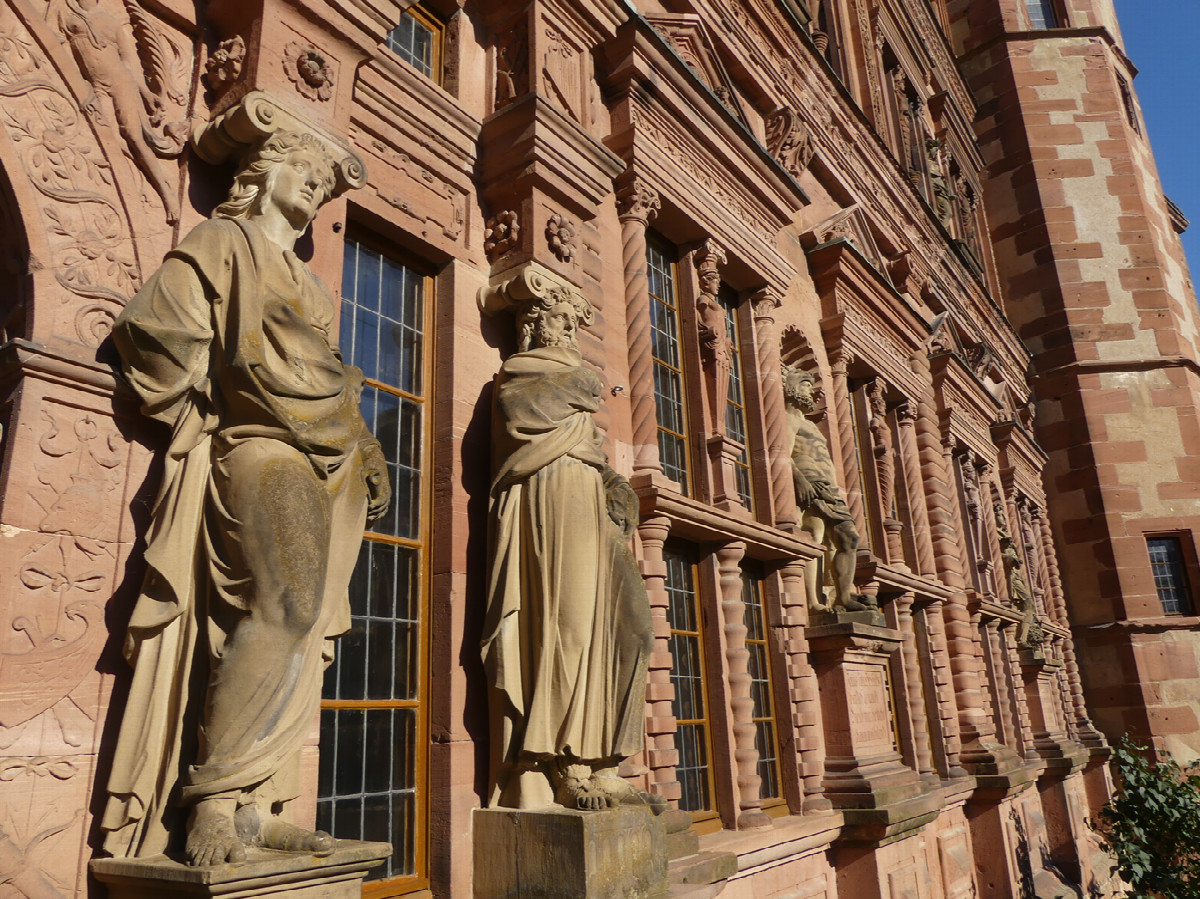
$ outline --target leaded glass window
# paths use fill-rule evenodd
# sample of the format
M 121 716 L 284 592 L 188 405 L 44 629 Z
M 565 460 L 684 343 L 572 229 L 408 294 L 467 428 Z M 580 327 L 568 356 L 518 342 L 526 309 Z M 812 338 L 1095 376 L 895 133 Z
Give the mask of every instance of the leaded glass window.
M 1169 615 L 1181 614 L 1191 610 L 1190 589 L 1187 578 L 1181 542 L 1177 537 L 1168 536 L 1164 537 L 1149 537 L 1147 541 L 1155 587 L 1164 612 Z
M 650 293 L 653 371 L 657 415 L 659 455 L 663 473 L 678 484 L 685 494 L 688 490 L 688 447 L 686 435 L 687 420 L 683 387 L 683 367 L 679 336 L 679 315 L 674 260 L 660 243 L 651 240 L 648 245 L 647 267 Z
M 382 444 L 394 493 L 390 511 L 366 532 L 350 587 L 352 629 L 338 642 L 335 661 L 326 672 L 322 703 L 317 825 L 340 838 L 390 841 L 395 851 L 387 863 L 369 873 L 367 878 L 395 883 L 398 891 L 412 887 L 424 873 L 426 778 L 425 575 L 427 411 L 429 361 L 427 347 L 431 279 L 352 238 L 345 245 L 339 346 L 346 361 L 363 369 L 366 380 L 360 404 L 366 424 Z
M 763 597 L 762 578 L 755 572 L 742 569 L 742 596 L 744 621 L 747 631 L 745 640 L 748 653 L 748 671 L 751 679 L 750 690 L 753 705 L 752 716 L 755 728 L 755 741 L 758 754 L 758 774 L 760 778 L 760 798 L 765 801 L 781 798 L 778 745 L 776 728 L 767 625 Z
M 676 771 L 681 787 L 680 809 L 698 813 L 714 811 L 710 746 L 701 612 L 695 587 L 695 565 L 686 554 L 668 549 L 664 552 L 667 574 L 665 586 L 668 597 L 669 646 L 672 657 L 671 682 L 674 688 L 673 711 L 676 721 L 675 745 L 679 755 Z
M 1057 11 L 1053 0 L 1026 0 L 1026 7 L 1030 20 L 1031 28 L 1037 30 L 1056 28 L 1060 25 Z
M 726 409 L 726 431 L 729 438 L 742 445 L 743 449 L 735 462 L 735 477 L 739 499 L 746 508 L 753 509 L 751 471 L 749 459 L 747 425 L 739 325 L 737 311 L 737 297 L 735 291 L 722 284 L 718 297 L 725 312 L 727 334 L 731 343 L 732 353 Z
M 397 26 L 387 35 L 386 45 L 402 59 L 427 77 L 439 82 L 442 28 L 431 16 L 418 7 L 413 7 L 403 13 Z

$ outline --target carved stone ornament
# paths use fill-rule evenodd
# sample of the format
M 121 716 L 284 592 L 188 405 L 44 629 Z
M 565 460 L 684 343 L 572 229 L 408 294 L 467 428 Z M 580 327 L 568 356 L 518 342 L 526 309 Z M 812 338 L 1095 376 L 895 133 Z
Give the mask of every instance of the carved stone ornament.
M 721 282 L 719 269 L 726 261 L 726 253 L 715 241 L 708 239 L 696 253 L 694 259 L 700 286 L 697 303 L 698 321 L 701 349 L 707 361 L 721 363 L 727 370 L 731 362 L 732 352 L 726 326 L 726 314 L 717 298 Z M 724 408 L 722 403 L 718 408 Z
M 877 604 L 873 597 L 855 592 L 853 580 L 856 566 L 856 555 L 860 538 L 853 518 L 837 482 L 835 465 L 825 435 L 809 417 L 816 409 L 815 377 L 799 368 L 785 365 L 783 369 L 783 388 L 787 411 L 787 421 L 791 442 L 791 459 L 797 506 L 802 515 L 801 528 L 818 543 L 826 546 L 832 558 L 827 578 L 832 581 L 832 604 L 826 599 L 819 560 L 811 560 L 805 567 L 805 582 L 809 608 L 813 611 L 862 611 L 875 608 Z
M 286 46 L 283 63 L 286 74 L 300 93 L 310 100 L 328 101 L 332 95 L 334 80 L 326 55 L 314 47 L 294 40 Z
M 206 62 L 205 83 L 217 98 L 231 87 L 240 76 L 246 53 L 246 46 L 242 37 L 239 35 L 221 42 Z
M 515 277 L 479 295 L 483 312 L 514 311 L 520 350 L 506 360 L 496 378 L 493 416 L 492 559 L 481 655 L 492 684 L 493 758 L 490 806 L 539 809 L 554 802 L 572 809 L 600 810 L 625 801 L 644 802 L 660 813 L 666 800 L 642 794 L 616 773 L 618 762 L 642 750 L 648 660 L 655 641 L 646 590 L 628 543 L 638 522 L 638 499 L 628 481 L 608 466 L 593 418 L 604 392 L 600 377 L 582 362 L 576 334 L 593 319 L 593 307 L 572 284 L 531 263 Z
M 83 112 L 101 127 L 115 126 L 123 138 L 132 158 L 162 201 L 168 224 L 177 222 L 179 213 L 177 194 L 158 159 L 178 156 L 187 140 L 188 124 L 185 118 L 169 120 L 168 112 L 182 112 L 191 66 L 191 51 L 169 40 L 137 0 L 124 0 L 128 25 L 102 6 L 71 3 L 51 5 L 51 23 L 68 43 L 83 78 L 91 85 L 93 92 L 83 103 Z
M 517 212 L 510 210 L 505 210 L 488 219 L 484 236 L 484 250 L 488 260 L 493 261 L 519 244 L 520 225 Z
M 548 218 L 545 233 L 549 248 L 554 255 L 563 262 L 570 262 L 577 250 L 577 242 L 576 225 L 571 219 L 560 213 L 554 213 Z
M 640 178 L 633 178 L 617 192 L 618 215 L 621 220 L 632 219 L 647 223 L 657 216 L 661 203 L 659 194 Z
M 784 106 L 768 118 L 766 124 L 767 147 L 772 156 L 776 158 L 785 169 L 795 177 L 807 170 L 814 152 L 814 146 L 810 130 L 793 109 Z
M 341 140 L 294 116 L 266 92 L 252 92 L 243 97 L 238 103 L 195 132 L 192 139 L 194 151 L 206 163 L 220 165 L 240 156 L 278 131 L 285 131 L 305 133 L 318 142 L 329 156 L 335 160 L 333 196 L 339 196 L 347 190 L 361 187 L 366 184 L 367 174 L 363 160 Z
M 276 129 L 244 156 L 227 200 L 190 232 L 122 312 L 112 332 L 126 380 L 144 401 L 143 413 L 172 427 L 145 549 L 146 577 L 129 624 L 126 651 L 135 668 L 108 780 L 109 800 L 100 824 L 109 855 L 143 859 L 161 854 L 181 836 L 189 866 L 248 862 L 259 847 L 323 856 L 339 848 L 330 834 L 305 830 L 292 822 L 292 803 L 300 794 L 300 757 L 319 701 L 327 644 L 350 627 L 347 590 L 365 523 L 382 517 L 390 500 L 386 460 L 359 412 L 360 371 L 344 366 L 323 325 L 331 314 L 328 291 L 290 255 L 295 242 L 337 188 L 347 152 L 311 134 Z M 188 684 L 208 684 L 207 695 L 192 693 Z M 252 314 L 260 330 L 239 327 Z

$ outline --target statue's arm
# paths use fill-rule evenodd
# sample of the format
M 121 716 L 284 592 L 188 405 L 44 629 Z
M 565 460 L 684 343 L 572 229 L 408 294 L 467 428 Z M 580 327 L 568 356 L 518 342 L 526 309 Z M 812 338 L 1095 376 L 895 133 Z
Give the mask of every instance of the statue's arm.
M 124 309 L 114 326 L 113 337 L 121 356 L 125 378 L 142 399 L 144 413 L 172 425 L 190 402 L 206 402 L 209 390 L 209 350 L 213 337 L 212 322 L 212 301 L 207 295 L 199 274 L 190 262 L 170 256 Z
M 639 500 L 629 481 L 606 464 L 600 471 L 605 492 L 606 508 L 609 517 L 627 539 L 631 537 L 638 524 L 639 516 Z

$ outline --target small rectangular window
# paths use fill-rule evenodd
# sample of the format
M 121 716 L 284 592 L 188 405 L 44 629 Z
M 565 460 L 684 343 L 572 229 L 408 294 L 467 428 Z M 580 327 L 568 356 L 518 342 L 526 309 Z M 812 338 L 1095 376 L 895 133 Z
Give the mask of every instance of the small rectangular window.
M 1183 550 L 1180 539 L 1172 536 L 1146 538 L 1155 586 L 1165 614 L 1172 615 L 1191 613 L 1192 605 Z
M 413 7 L 403 13 L 397 26 L 387 35 L 386 45 L 402 59 L 430 79 L 440 83 L 442 37 L 443 27 L 431 16 L 418 7 Z
M 1054 0 L 1026 0 L 1026 7 L 1030 20 L 1031 28 L 1035 30 L 1042 30 L 1060 27 L 1059 17 Z

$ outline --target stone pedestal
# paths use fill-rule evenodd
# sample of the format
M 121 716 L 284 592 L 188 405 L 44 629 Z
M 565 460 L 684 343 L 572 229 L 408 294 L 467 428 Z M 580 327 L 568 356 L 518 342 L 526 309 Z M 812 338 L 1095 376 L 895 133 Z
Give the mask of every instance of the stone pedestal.
M 95 878 L 106 885 L 109 899 L 173 899 L 177 897 L 223 897 L 229 899 L 257 897 L 286 896 L 290 899 L 360 899 L 364 875 L 391 855 L 391 844 L 376 842 L 340 841 L 331 856 L 318 858 L 310 854 L 263 850 L 249 850 L 247 862 L 206 867 L 191 867 L 161 856 L 149 859 L 105 858 L 92 860 L 89 868 Z
M 893 696 L 889 673 L 889 655 L 898 649 L 904 637 L 899 631 L 885 627 L 882 613 L 870 611 L 818 615 L 808 630 L 812 661 L 818 677 L 822 715 L 826 733 L 825 796 L 845 815 L 844 841 L 882 843 L 897 840 L 935 817 L 943 802 L 940 793 L 931 793 L 916 771 L 904 765 L 897 742 L 893 704 L 903 699 Z
M 666 896 L 668 887 L 665 827 L 661 819 L 638 806 L 621 806 L 615 809 L 588 812 L 556 808 L 525 811 L 513 809 L 476 809 L 473 820 L 474 896 L 478 899 L 496 899 L 519 896 L 525 899 L 653 899 Z

